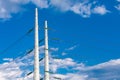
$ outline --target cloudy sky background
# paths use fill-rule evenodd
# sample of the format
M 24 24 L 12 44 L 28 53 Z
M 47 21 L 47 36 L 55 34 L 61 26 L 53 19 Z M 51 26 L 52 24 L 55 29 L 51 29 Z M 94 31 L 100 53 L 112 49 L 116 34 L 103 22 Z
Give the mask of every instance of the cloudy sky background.
M 44 21 L 48 19 L 49 29 L 50 27 L 49 34 L 49 38 L 50 60 L 50 69 L 51 73 L 50 75 L 51 80 L 55 80 L 54 77 L 58 77 L 64 80 L 120 80 L 120 68 L 119 70 L 120 64 L 120 27 L 120 0 L 0 0 L 0 38 L 1 36 L 0 43 L 0 70 L 0 80 L 33 80 L 33 74 L 27 75 L 29 72 L 33 71 L 33 51 L 28 54 L 26 54 L 28 50 L 33 49 L 34 37 L 34 32 L 32 32 L 19 41 L 13 46 L 12 44 L 18 39 L 22 36 L 30 29 L 34 27 L 34 11 L 35 7 L 39 7 L 39 20 L 40 34 L 38 38 L 43 39 L 44 35 L 43 33 Z M 40 63 L 41 73 L 40 77 L 44 77 L 44 58 Z M 40 45 L 40 52 L 41 50 L 40 57 L 43 58 L 44 56 L 44 41 Z M 9 45 L 10 47 L 6 49 Z

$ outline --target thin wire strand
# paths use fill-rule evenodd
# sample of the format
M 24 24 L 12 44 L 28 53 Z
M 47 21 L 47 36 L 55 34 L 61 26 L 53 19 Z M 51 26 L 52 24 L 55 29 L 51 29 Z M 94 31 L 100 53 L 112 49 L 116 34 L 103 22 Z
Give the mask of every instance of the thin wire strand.
M 34 30 L 33 29 L 32 27 L 31 29 L 27 31 L 27 33 L 23 35 L 23 36 L 18 39 L 13 43 L 7 47 L 7 48 L 2 51 L 2 54 L 6 54 L 4 53 L 6 52 L 13 47 L 23 39 Z

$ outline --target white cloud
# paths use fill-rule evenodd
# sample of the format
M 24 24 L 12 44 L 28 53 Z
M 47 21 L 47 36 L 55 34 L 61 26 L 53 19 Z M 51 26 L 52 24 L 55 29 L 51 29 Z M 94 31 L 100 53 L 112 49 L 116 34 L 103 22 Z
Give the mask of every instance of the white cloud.
M 100 6 L 96 6 L 93 10 L 93 13 L 103 15 L 109 12 L 105 7 L 104 5 Z
M 15 14 L 20 12 L 24 9 L 23 6 L 24 5 L 25 5 L 31 2 L 36 5 L 40 7 L 41 8 L 47 8 L 48 7 L 47 2 L 47 0 L 31 0 L 33 1 L 29 0 L 0 0 L 0 18 L 4 19 L 8 19 L 12 17 L 12 14 Z M 8 5 L 8 3 L 9 3 L 9 4 Z
M 64 75 L 60 74 L 56 74 L 52 75 L 51 74 L 52 78 L 51 80 L 55 80 L 54 77 L 57 78 L 59 78 L 63 80 L 87 80 L 87 77 L 89 76 L 85 75 L 81 75 L 74 73 L 69 73 Z
M 54 77 L 63 78 L 61 79 L 68 80 L 112 80 L 117 79 L 115 80 L 120 80 L 120 75 L 119 77 L 120 72 L 120 68 L 119 70 L 120 64 L 120 59 L 110 60 L 110 61 L 91 66 L 87 66 L 83 63 L 79 63 L 74 60 L 71 58 L 55 59 L 51 57 L 50 60 L 50 70 L 56 74 L 50 74 L 51 78 L 51 80 L 55 80 Z M 14 60 L 10 58 L 4 58 L 4 60 L 8 60 L 10 62 L 7 62 L 0 64 L 0 79 L 3 80 L 23 80 L 24 77 L 24 80 L 33 80 L 33 74 L 30 75 L 26 77 L 24 76 L 23 78 L 23 75 L 25 75 L 32 70 L 29 70 L 30 67 L 33 68 L 33 62 L 32 64 L 33 58 L 33 52 L 31 52 L 31 53 L 27 55 L 24 57 L 20 58 L 20 57 L 15 60 Z M 60 74 L 56 72 L 62 69 L 65 69 L 66 71 L 65 73 L 59 72 L 62 74 Z M 41 46 L 40 49 L 43 49 L 44 47 L 45 46 Z M 23 69 L 22 69 L 23 67 L 27 67 Z M 40 63 L 43 64 L 44 64 L 44 62 Z M 42 67 L 44 66 L 42 65 L 41 65 Z M 42 68 L 41 70 L 43 70 Z
M 33 74 L 32 74 L 28 76 L 25 76 L 30 72 L 34 70 L 30 68 L 33 68 L 33 59 L 34 51 L 31 51 L 30 53 L 26 55 L 21 57 L 21 56 L 15 59 L 9 58 L 5 58 L 2 60 L 6 61 L 8 61 L 1 64 L 0 65 L 0 79 L 3 80 L 23 80 L 24 77 L 24 80 L 29 80 L 27 79 L 32 80 L 33 80 Z M 39 47 L 40 51 L 40 52 L 44 53 L 44 45 L 43 45 Z M 53 48 L 52 46 L 51 50 L 52 48 L 52 52 L 56 51 L 59 49 L 57 48 Z M 44 63 L 43 60 L 41 64 L 45 64 Z M 40 58 L 41 56 L 42 55 L 44 54 L 40 54 Z M 40 65 L 42 66 L 44 65 Z
M 88 76 L 86 75 L 73 74 L 68 74 L 65 76 L 67 76 L 65 80 L 86 80 Z
M 8 0 L 10 1 L 17 4 L 25 4 L 30 2 L 30 0 Z
M 97 65 L 91 66 L 84 66 L 86 65 L 82 63 L 78 63 L 74 61 L 74 60 L 70 58 L 60 59 L 53 59 L 53 57 L 50 61 L 50 67 L 51 71 L 56 72 L 61 69 L 64 69 L 69 70 L 64 74 L 63 75 L 61 71 L 61 74 L 57 73 L 53 74 L 50 75 L 51 79 L 51 80 L 55 80 L 54 77 L 56 77 L 66 80 L 80 80 L 78 79 L 83 80 L 115 80 L 113 79 L 119 80 L 120 78 L 119 73 L 120 75 L 120 69 L 119 71 L 120 63 L 120 59 L 112 60 L 111 60 L 107 62 L 101 63 Z M 22 61 L 24 60 L 19 58 L 19 60 L 17 60 L 10 62 L 6 62 L 2 64 L 0 64 L 0 79 L 5 80 L 23 80 L 24 77 L 24 79 L 25 80 L 33 80 L 33 74 L 30 75 L 26 77 L 21 76 L 24 74 L 26 74 L 31 71 L 27 69 L 29 69 L 30 68 L 23 69 L 25 70 L 21 69 L 21 67 L 26 66 L 30 66 L 25 64 L 29 64 L 29 60 L 28 58 L 33 59 L 29 57 L 27 58 L 28 59 L 23 58 L 27 61 L 25 62 Z M 8 59 L 10 59 L 9 57 Z M 21 60 L 22 60 L 21 62 L 20 60 Z
M 48 8 L 49 7 L 48 2 L 48 0 L 31 0 L 34 4 L 41 8 Z
M 77 63 L 73 61 L 76 65 L 73 66 L 72 64 L 73 69 L 72 67 L 72 69 L 73 73 L 69 72 L 70 71 L 66 72 L 66 74 L 52 74 L 51 77 L 52 77 L 51 80 L 55 80 L 54 77 L 56 78 L 60 78 L 66 80 L 120 80 L 120 75 L 119 77 L 120 72 L 120 68 L 119 70 L 120 64 L 120 59 L 115 59 L 117 60 L 111 60 L 107 62 L 101 63 L 97 65 L 91 66 L 85 66 L 84 63 L 81 67 L 80 63 Z M 72 65 L 67 65 L 67 69 L 68 68 Z M 61 68 L 63 67 L 59 67 L 58 70 Z M 76 71 L 73 70 L 77 69 L 76 70 Z M 65 63 L 64 65 L 66 65 Z
M 80 68 L 82 67 L 78 68 L 80 67 L 76 67 L 76 69 L 83 70 L 87 70 L 100 69 L 107 69 L 109 66 L 109 68 L 113 67 L 120 66 L 120 59 L 116 59 L 118 60 L 111 60 L 107 62 L 99 64 L 94 66 L 86 67 Z
M 50 3 L 51 6 L 59 9 L 62 11 L 67 11 L 71 8 L 72 2 L 71 4 L 71 0 L 51 0 Z
M 20 74 L 21 76 L 23 72 L 20 68 L 20 66 L 23 66 L 25 64 L 21 62 L 16 63 L 18 62 L 4 62 L 6 63 L 0 64 L 0 79 L 3 80 L 17 80 L 17 78 L 21 77 Z
M 91 4 L 79 3 L 80 4 L 75 4 L 75 5 L 71 7 L 71 11 L 72 11 L 77 14 L 81 15 L 83 17 L 89 17 L 91 14 Z
M 50 48 L 50 51 L 58 51 L 60 49 L 56 48 Z
M 94 13 L 98 14 L 103 15 L 109 12 L 106 8 L 104 4 L 104 6 L 96 6 L 97 4 L 97 2 L 93 2 L 93 3 L 86 0 L 84 1 L 74 1 L 74 2 L 71 0 L 51 0 L 51 5 L 55 8 L 60 10 L 64 12 L 69 11 L 70 11 L 83 17 L 88 17 L 92 16 L 90 15 Z M 95 7 L 96 8 L 93 7 L 94 5 Z M 93 10 L 94 8 L 94 12 Z
M 24 10 L 23 5 L 25 5 L 31 3 L 32 3 L 37 6 L 41 9 L 45 8 L 49 8 L 56 9 L 62 12 L 65 12 L 70 11 L 76 14 L 78 14 L 83 17 L 89 17 L 93 12 L 92 13 L 93 6 L 96 6 L 94 10 L 94 13 L 101 14 L 103 15 L 104 14 L 108 12 L 108 11 L 105 7 L 105 5 L 100 7 L 95 5 L 97 5 L 97 3 L 88 2 L 87 0 L 83 1 L 81 1 L 75 0 L 77 1 L 69 0 L 0 0 L 0 18 L 3 19 L 7 19 L 12 17 L 12 14 L 16 14 L 17 13 L 22 12 L 23 8 Z M 98 9 L 100 10 L 97 10 Z
M 2 60 L 6 61 L 10 61 L 9 62 L 14 60 L 11 58 L 5 58 Z
M 24 5 L 30 2 L 30 0 L 0 0 L 0 18 L 7 19 L 8 19 L 12 17 L 12 13 L 13 14 L 19 13 L 23 8 L 22 5 Z M 9 4 L 8 5 L 8 3 L 9 3 Z
M 50 61 L 50 65 L 51 63 L 50 67 L 53 72 L 56 72 L 58 70 L 56 69 L 62 68 L 66 68 L 70 66 L 73 67 L 75 65 L 77 65 L 77 63 L 73 61 L 74 60 L 70 58 L 67 58 L 63 59 L 51 59 Z
M 91 78 L 95 78 L 97 80 L 115 80 L 113 79 L 119 80 L 120 78 L 119 74 L 120 72 L 119 68 L 120 66 L 120 59 L 115 59 L 117 60 L 111 60 L 107 62 L 92 66 L 90 66 L 78 67 L 80 66 L 76 67 L 76 69 L 81 71 L 83 73 L 88 75 L 90 79 Z

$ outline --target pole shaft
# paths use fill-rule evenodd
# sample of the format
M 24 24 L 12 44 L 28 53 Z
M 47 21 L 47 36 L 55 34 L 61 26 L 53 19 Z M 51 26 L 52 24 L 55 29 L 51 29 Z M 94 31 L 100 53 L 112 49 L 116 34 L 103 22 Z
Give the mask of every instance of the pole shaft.
M 49 60 L 48 47 L 48 32 L 47 21 L 45 21 L 45 80 L 49 80 Z
M 36 7 L 35 12 L 35 44 L 34 57 L 34 80 L 40 80 L 39 71 L 39 45 L 38 41 L 39 43 L 38 32 L 38 9 Z

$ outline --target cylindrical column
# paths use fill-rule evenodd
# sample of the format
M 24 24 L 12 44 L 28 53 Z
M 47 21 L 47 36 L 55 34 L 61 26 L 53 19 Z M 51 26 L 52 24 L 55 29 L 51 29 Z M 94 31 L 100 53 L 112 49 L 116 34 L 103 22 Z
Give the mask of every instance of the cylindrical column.
M 39 44 L 38 31 L 38 9 L 36 7 L 35 12 L 35 44 L 34 57 L 34 80 L 40 80 L 39 69 Z
M 47 21 L 45 21 L 45 80 L 49 80 L 49 60 L 48 47 L 48 32 Z

